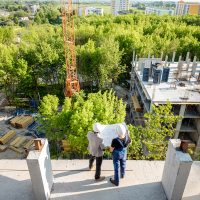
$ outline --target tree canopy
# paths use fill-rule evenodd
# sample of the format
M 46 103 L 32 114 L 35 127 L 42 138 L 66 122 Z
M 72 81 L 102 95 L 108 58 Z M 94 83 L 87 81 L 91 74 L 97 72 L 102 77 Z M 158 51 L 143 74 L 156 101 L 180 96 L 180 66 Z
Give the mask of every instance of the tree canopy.
M 41 103 L 39 110 L 39 120 L 42 125 L 42 129 L 45 131 L 47 138 L 54 141 L 58 141 L 62 139 L 67 138 L 67 139 L 71 145 L 71 152 L 77 153 L 79 155 L 83 155 L 87 154 L 87 132 L 92 129 L 93 123 L 98 122 L 104 124 L 109 124 L 120 123 L 124 121 L 126 113 L 125 110 L 125 104 L 120 100 L 116 97 L 113 91 L 107 91 L 103 93 L 101 91 L 97 93 L 90 93 L 86 95 L 82 92 L 72 97 L 74 98 L 65 98 L 61 111 L 59 111 L 58 106 L 58 98 L 53 95 L 48 95 L 44 97 Z
M 165 16 L 145 15 L 141 13 L 134 14 L 115 16 L 108 15 L 102 16 L 75 17 L 75 34 L 76 42 L 77 64 L 78 73 L 82 83 L 87 82 L 98 89 L 107 89 L 111 87 L 113 82 L 125 81 L 125 79 L 129 79 L 129 73 L 131 65 L 132 53 L 134 48 L 138 57 L 147 56 L 149 52 L 156 57 L 160 57 L 161 52 L 166 55 L 171 59 L 173 51 L 177 52 L 177 60 L 179 55 L 186 56 L 187 51 L 191 51 L 190 55 L 191 59 L 196 55 L 199 59 L 200 53 L 200 28 L 199 24 L 200 16 Z M 36 92 L 42 96 L 48 93 L 55 94 L 62 97 L 65 77 L 65 65 L 61 22 L 51 23 L 51 18 L 57 19 L 59 10 L 55 7 L 49 6 L 43 6 L 38 13 L 38 16 L 44 14 L 44 22 L 37 22 L 38 24 L 29 25 L 23 28 L 6 26 L 0 28 L 0 43 L 2 51 L 7 51 L 7 58 L 4 57 L 2 52 L 0 58 L 1 74 L 0 81 L 6 89 L 5 74 L 8 74 L 6 65 L 12 65 L 8 81 L 15 80 L 15 91 L 23 91 L 26 89 L 28 96 L 35 96 Z M 52 9 L 57 13 L 54 18 L 49 13 Z M 18 76 L 15 72 L 19 68 L 20 74 L 23 70 L 23 76 Z

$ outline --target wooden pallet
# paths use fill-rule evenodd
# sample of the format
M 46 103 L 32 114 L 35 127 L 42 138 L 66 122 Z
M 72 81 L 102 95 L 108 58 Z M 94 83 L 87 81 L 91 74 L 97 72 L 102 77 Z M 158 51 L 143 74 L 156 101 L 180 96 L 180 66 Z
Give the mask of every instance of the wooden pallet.
M 3 137 L 0 138 L 0 144 L 5 144 L 16 135 L 16 132 L 14 130 L 10 130 L 10 131 L 6 133 Z

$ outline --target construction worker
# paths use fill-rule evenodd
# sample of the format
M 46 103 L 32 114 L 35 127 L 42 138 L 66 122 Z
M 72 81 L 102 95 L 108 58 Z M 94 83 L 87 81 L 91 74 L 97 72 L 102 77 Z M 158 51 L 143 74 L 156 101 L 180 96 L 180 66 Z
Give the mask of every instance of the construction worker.
M 115 185 L 118 186 L 119 184 L 119 167 L 120 169 L 120 177 L 123 178 L 124 178 L 125 174 L 126 163 L 127 153 L 127 147 L 131 142 L 130 136 L 129 136 L 128 132 L 123 124 L 118 124 L 116 130 L 118 137 L 113 139 L 111 144 L 110 151 L 112 152 L 114 169 L 114 179 L 110 178 L 110 182 Z
M 91 155 L 90 154 L 89 165 L 89 166 L 90 171 L 93 167 L 94 160 L 96 159 L 96 165 L 95 180 L 98 181 L 104 180 L 105 178 L 104 176 L 100 176 L 101 174 L 101 168 L 103 157 L 103 149 L 106 147 L 103 144 L 103 139 L 99 137 L 99 134 L 101 130 L 101 125 L 99 123 L 95 123 L 93 126 L 93 131 L 88 132 L 87 137 L 89 142 L 88 149 Z

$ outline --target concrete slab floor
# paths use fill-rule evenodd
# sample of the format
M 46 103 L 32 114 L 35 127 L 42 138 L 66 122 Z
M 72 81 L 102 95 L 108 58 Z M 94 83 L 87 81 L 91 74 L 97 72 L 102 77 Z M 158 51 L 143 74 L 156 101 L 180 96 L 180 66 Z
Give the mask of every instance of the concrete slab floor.
M 104 160 L 102 166 L 102 175 L 107 177 L 104 181 L 98 182 L 94 182 L 94 175 L 95 171 L 88 171 L 88 160 L 53 160 L 52 165 L 54 177 L 54 186 L 51 195 L 51 199 L 56 200 L 63 200 L 67 199 L 74 200 L 78 199 L 85 200 L 126 200 L 132 199 L 141 200 L 166 200 L 166 198 L 161 184 L 162 172 L 164 164 L 164 161 L 127 161 L 127 170 L 125 179 L 121 180 L 119 187 L 114 186 L 109 182 L 109 178 L 114 176 L 112 160 Z M 32 186 L 27 166 L 25 160 L 0 160 L 0 200 L 34 200 L 34 197 L 32 193 Z M 184 194 L 183 200 L 200 200 L 200 162 L 195 162 L 193 165 Z

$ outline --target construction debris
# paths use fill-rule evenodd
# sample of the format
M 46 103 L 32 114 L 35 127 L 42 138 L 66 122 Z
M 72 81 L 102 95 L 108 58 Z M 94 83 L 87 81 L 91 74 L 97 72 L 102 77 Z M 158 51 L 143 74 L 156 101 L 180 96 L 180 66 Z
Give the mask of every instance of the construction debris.
M 5 144 L 10 140 L 16 135 L 16 132 L 14 130 L 10 130 L 10 131 L 6 133 L 3 137 L 0 138 L 0 144 Z

